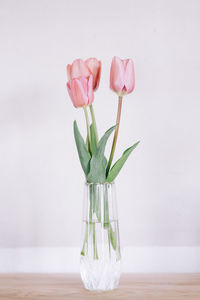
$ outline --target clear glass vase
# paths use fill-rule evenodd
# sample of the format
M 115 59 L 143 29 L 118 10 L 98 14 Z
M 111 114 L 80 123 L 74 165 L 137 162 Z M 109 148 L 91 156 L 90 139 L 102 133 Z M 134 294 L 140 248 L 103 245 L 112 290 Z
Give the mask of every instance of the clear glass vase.
M 83 210 L 83 237 L 80 261 L 80 272 L 83 283 L 86 289 L 91 290 L 100 290 L 104 291 L 113 289 L 117 287 L 119 282 L 121 270 L 121 260 L 120 247 L 119 230 L 115 187 L 115 183 L 109 183 L 99 184 L 93 183 L 87 184 L 86 182 L 85 187 Z

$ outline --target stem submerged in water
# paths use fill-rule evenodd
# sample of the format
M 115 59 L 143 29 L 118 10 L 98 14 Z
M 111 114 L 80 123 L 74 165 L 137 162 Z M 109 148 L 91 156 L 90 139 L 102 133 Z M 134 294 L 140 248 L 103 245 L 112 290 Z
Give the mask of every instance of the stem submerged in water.
M 93 215 L 95 212 L 96 203 L 97 199 L 95 198 L 95 194 L 94 189 L 96 188 L 92 185 L 90 185 L 89 190 L 90 203 L 89 216 L 89 234 L 93 233 L 92 234 L 93 246 L 93 257 L 94 259 L 98 259 L 97 247 L 96 236 L 96 231 L 95 220 L 93 220 Z
M 109 185 L 105 184 L 103 188 L 103 198 L 100 198 L 102 194 L 98 192 L 96 185 L 91 184 L 89 187 L 89 211 L 88 222 L 86 222 L 85 234 L 84 239 L 81 255 L 87 255 L 88 251 L 88 246 L 92 246 L 92 255 L 94 260 L 99 259 L 98 252 L 98 241 L 97 237 L 98 237 L 96 230 L 98 230 L 98 224 L 102 225 L 101 229 L 106 231 L 102 235 L 106 233 L 107 237 L 107 246 L 110 259 L 112 254 L 112 249 L 116 251 L 117 259 L 120 260 L 120 249 L 117 244 L 117 240 L 118 232 L 116 232 L 116 228 L 112 228 L 112 220 L 110 220 L 109 205 Z M 102 206 L 98 201 L 103 201 Z

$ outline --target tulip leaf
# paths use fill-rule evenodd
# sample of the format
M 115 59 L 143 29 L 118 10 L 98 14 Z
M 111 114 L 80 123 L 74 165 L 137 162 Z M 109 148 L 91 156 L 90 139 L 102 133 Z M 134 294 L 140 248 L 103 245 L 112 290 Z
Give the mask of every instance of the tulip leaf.
M 140 141 L 139 141 L 136 143 L 135 144 L 124 151 L 120 159 L 116 161 L 116 162 L 111 169 L 107 177 L 106 181 L 109 182 L 113 182 L 113 181 L 117 176 L 122 168 L 124 164 L 133 150 L 136 148 Z
M 82 168 L 87 178 L 88 172 L 89 174 L 89 169 L 90 161 L 91 157 L 89 152 L 87 148 L 83 138 L 82 137 L 78 128 L 77 123 L 78 122 L 74 121 L 74 135 L 76 144 L 79 157 Z
M 98 144 L 95 152 L 92 156 L 91 160 L 90 161 L 90 169 L 89 173 L 87 177 L 87 181 L 89 182 L 98 183 L 104 183 L 106 179 L 106 171 L 107 161 L 104 155 L 105 147 L 108 139 L 111 134 L 116 127 L 117 126 L 114 126 L 107 130 L 103 136 L 100 140 Z
M 97 147 L 96 142 L 94 127 L 93 122 L 90 126 L 90 130 L 91 142 L 92 153 L 95 153 L 96 149 L 96 145 Z

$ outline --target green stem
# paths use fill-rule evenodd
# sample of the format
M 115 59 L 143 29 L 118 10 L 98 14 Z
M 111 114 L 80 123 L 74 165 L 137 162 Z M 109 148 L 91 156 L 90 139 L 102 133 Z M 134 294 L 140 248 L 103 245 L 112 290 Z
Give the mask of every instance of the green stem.
M 85 234 L 83 246 L 81 251 L 81 255 L 84 256 L 85 254 L 85 246 L 88 242 L 88 223 L 86 223 Z
M 108 189 L 107 185 L 105 185 L 104 194 L 104 228 L 109 228 L 109 212 L 108 197 Z
M 109 230 L 107 230 L 108 234 L 108 238 L 109 252 L 109 256 L 111 259 L 111 250 L 110 243 L 111 243 L 110 232 L 109 227 L 110 229 L 109 225 L 107 229 Z
M 117 117 L 116 124 L 117 126 L 116 127 L 114 136 L 112 146 L 110 155 L 109 160 L 106 171 L 106 175 L 108 175 L 113 159 L 116 146 L 116 144 L 118 136 L 120 121 L 121 116 L 122 100 L 122 96 L 119 96 L 118 107 Z
M 92 153 L 91 140 L 90 129 L 89 124 L 89 120 L 86 106 L 83 106 L 83 108 L 85 116 L 87 131 L 88 141 L 89 147 L 89 151 L 91 155 Z
M 92 229 L 93 213 L 93 208 L 94 210 L 93 205 L 94 207 L 93 203 L 94 205 L 93 196 L 93 188 L 91 184 L 89 188 L 90 189 L 89 192 L 90 201 L 89 204 L 90 202 L 89 215 L 89 233 L 91 233 Z
M 92 121 L 94 128 L 94 132 L 95 136 L 96 146 L 98 143 L 98 136 L 96 122 L 94 111 L 92 104 L 88 107 L 90 107 L 90 109 Z
M 91 224 L 93 225 L 93 256 L 95 260 L 95 223 Z
M 89 217 L 89 232 L 92 233 L 93 249 L 93 257 L 94 259 L 98 259 L 97 247 L 96 236 L 96 230 L 95 221 L 93 221 L 93 214 L 95 210 L 95 205 L 97 198 L 96 200 L 93 187 L 91 184 L 90 189 L 90 195 L 89 193 L 90 200 Z
M 98 259 L 97 247 L 96 236 L 96 229 L 95 222 L 93 222 L 93 255 L 94 259 Z
M 117 256 L 116 260 L 119 261 L 121 258 L 120 243 L 117 248 Z
M 85 251 L 86 245 L 88 248 L 88 242 L 90 235 L 92 238 L 93 256 L 94 259 L 98 259 L 97 238 L 96 240 L 96 228 L 95 221 L 93 221 L 93 213 L 95 212 L 96 208 L 96 201 L 97 201 L 96 197 L 95 190 L 94 186 L 90 185 L 89 190 L 89 220 L 86 224 L 85 235 L 83 244 L 81 252 L 82 257 L 83 256 L 85 255 Z M 88 254 L 88 250 L 87 248 L 87 252 Z

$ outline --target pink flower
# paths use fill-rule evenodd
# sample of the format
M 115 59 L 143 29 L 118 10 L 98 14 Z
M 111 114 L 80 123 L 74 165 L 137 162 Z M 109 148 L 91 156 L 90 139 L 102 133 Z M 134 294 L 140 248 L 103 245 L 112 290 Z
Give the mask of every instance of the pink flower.
M 77 59 L 71 64 L 73 65 L 68 64 L 67 67 L 67 72 L 68 78 L 69 80 L 80 77 L 87 77 L 91 75 L 91 73 L 84 61 L 81 59 Z
M 121 60 L 120 58 L 116 57 L 114 57 L 112 61 L 110 73 L 110 88 L 120 96 L 130 93 L 134 90 L 135 84 L 134 69 L 134 65 L 132 60 L 130 59 Z
M 98 87 L 100 78 L 101 70 L 101 62 L 99 61 L 95 58 L 90 58 L 85 61 L 85 62 L 81 59 L 77 59 L 71 64 L 73 65 L 68 64 L 67 67 L 67 72 L 68 78 L 69 80 L 80 77 L 88 77 L 89 75 L 93 75 L 93 88 L 95 91 Z
M 93 76 L 93 87 L 94 91 L 97 90 L 97 89 L 99 85 L 100 78 L 101 72 L 101 61 L 99 61 L 95 58 L 90 58 L 86 60 L 85 63 Z
M 94 98 L 93 87 L 93 76 L 91 75 L 87 77 L 81 77 L 72 79 L 68 81 L 67 86 L 69 94 L 73 104 L 76 108 L 81 107 L 92 104 Z

